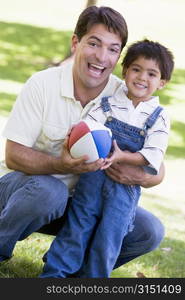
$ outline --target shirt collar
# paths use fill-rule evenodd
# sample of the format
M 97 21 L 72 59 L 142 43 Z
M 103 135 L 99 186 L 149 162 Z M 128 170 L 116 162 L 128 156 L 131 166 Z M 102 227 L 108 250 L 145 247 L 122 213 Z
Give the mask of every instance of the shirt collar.
M 72 98 L 70 99 L 75 99 L 74 94 L 73 75 L 73 60 L 68 61 L 70 62 L 63 62 L 61 66 L 61 96 L 63 97 Z
M 109 79 L 105 87 L 102 91 L 96 98 L 92 99 L 91 103 L 96 103 L 103 97 L 108 96 L 112 97 L 116 91 L 121 85 L 122 84 L 122 80 L 120 79 L 116 76 L 112 74 L 110 74 Z

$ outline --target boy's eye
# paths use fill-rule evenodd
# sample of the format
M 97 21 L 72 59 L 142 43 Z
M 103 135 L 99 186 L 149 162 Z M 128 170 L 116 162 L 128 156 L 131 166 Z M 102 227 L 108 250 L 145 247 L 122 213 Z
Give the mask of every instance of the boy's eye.
M 156 74 L 154 73 L 149 73 L 149 76 L 152 77 L 156 77 Z
M 132 70 L 136 72 L 139 72 L 139 68 L 133 67 Z

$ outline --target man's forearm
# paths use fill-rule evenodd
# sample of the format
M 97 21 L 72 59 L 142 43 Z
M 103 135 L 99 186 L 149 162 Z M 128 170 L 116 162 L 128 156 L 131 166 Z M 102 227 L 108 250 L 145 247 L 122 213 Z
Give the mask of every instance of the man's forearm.
M 145 172 L 143 168 L 139 167 L 135 168 L 135 171 L 134 169 L 130 169 L 128 173 L 129 178 L 130 176 L 130 181 L 134 182 L 132 183 L 140 185 L 145 188 L 149 188 L 157 185 L 161 183 L 164 177 L 164 165 L 162 164 L 158 175 L 152 175 L 148 173 Z
M 143 169 L 144 174 L 143 173 L 143 178 L 141 178 L 141 180 L 140 185 L 145 188 L 149 188 L 155 186 L 159 184 L 163 181 L 165 174 L 165 168 L 163 162 L 160 168 L 159 174 L 157 175 L 151 175 L 147 173 L 144 172 L 144 171 Z
M 21 171 L 28 174 L 78 174 L 95 171 L 101 168 L 104 163 L 102 159 L 96 161 L 91 163 L 86 163 L 88 157 L 84 156 L 77 158 L 72 158 L 69 152 L 67 138 L 63 144 L 63 151 L 61 148 L 61 155 L 57 157 L 48 154 L 40 151 L 37 151 L 33 149 L 12 141 L 8 140 L 6 144 L 6 161 L 7 167 L 14 170 Z
M 28 174 L 52 174 L 56 173 L 56 171 L 54 167 L 56 158 L 48 154 L 38 151 L 35 150 L 14 142 L 8 140 L 6 146 L 6 161 L 7 167 L 14 170 L 21 171 Z

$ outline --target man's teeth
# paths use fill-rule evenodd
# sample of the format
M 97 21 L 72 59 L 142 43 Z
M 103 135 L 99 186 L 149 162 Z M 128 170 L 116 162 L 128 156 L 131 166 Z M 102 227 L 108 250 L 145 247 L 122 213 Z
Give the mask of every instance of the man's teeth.
M 101 70 L 104 70 L 104 67 L 94 64 L 90 64 L 91 67 Z

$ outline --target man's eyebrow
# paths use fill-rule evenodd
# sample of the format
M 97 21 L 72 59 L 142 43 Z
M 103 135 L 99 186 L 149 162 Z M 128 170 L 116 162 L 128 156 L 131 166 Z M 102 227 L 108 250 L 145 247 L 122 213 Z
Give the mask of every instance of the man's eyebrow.
M 100 42 L 101 42 L 101 38 L 100 40 L 97 36 L 91 35 L 93 36 L 89 36 L 88 39 L 88 40 L 91 39 L 95 39 Z
M 93 36 L 89 36 L 88 39 L 88 40 L 93 39 L 94 39 L 101 43 L 103 41 L 96 36 L 92 35 Z M 121 45 L 118 43 L 112 43 L 111 46 L 116 46 L 120 48 L 121 48 Z

